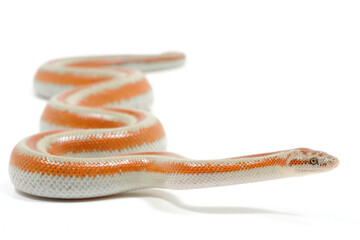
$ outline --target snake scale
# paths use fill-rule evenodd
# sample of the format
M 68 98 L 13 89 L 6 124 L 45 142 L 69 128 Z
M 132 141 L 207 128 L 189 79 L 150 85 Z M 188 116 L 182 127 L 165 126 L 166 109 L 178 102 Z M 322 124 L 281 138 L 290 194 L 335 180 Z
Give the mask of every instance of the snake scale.
M 339 164 L 338 159 L 321 151 L 302 148 L 223 159 L 207 160 L 194 160 L 172 153 L 166 152 L 166 140 L 164 130 L 159 120 L 148 111 L 153 98 L 151 87 L 142 72 L 181 66 L 186 58 L 183 54 L 174 52 L 157 55 L 126 55 L 66 58 L 47 62 L 38 69 L 34 83 L 36 93 L 41 96 L 51 98 L 46 107 L 41 118 L 41 133 L 25 138 L 14 147 L 11 155 L 9 167 L 10 177 L 16 189 L 34 195 L 53 198 L 89 198 L 109 195 L 137 189 L 148 188 L 190 189 L 254 182 L 287 177 L 299 176 L 331 170 Z

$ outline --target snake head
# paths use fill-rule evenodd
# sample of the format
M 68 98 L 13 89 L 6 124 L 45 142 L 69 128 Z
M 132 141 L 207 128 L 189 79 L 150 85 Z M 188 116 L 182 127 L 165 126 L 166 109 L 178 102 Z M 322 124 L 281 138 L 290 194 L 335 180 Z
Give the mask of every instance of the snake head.
M 293 156 L 289 158 L 287 165 L 295 171 L 301 174 L 307 174 L 319 172 L 323 172 L 328 171 L 333 169 L 339 165 L 339 160 L 335 157 L 328 154 L 324 152 L 305 148 L 299 148 L 294 150 Z

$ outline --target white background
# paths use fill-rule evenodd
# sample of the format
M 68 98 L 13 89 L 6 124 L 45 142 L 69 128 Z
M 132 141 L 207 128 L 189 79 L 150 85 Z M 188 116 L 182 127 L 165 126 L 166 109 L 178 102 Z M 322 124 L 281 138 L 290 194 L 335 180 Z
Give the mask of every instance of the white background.
M 360 147 L 359 81 L 360 47 L 360 1 L 303 0 L 299 1 L 184 1 L 13 1 L 0 2 L 1 144 L 0 183 L 0 239 L 258 239 L 359 239 L 360 217 L 359 197 Z M 185 67 L 174 70 L 147 74 L 155 93 L 154 113 L 162 122 L 167 133 L 169 150 L 196 159 L 228 157 L 301 147 L 307 147 L 322 150 L 338 157 L 342 164 L 332 172 L 305 177 L 199 190 L 175 191 L 156 189 L 133 192 L 107 198 L 75 201 L 59 201 L 30 197 L 15 191 L 8 177 L 8 161 L 13 146 L 24 137 L 38 132 L 39 119 L 46 102 L 35 95 L 32 89 L 32 78 L 38 66 L 50 59 L 77 55 L 136 53 L 159 53 L 172 50 L 183 51 L 188 55 Z

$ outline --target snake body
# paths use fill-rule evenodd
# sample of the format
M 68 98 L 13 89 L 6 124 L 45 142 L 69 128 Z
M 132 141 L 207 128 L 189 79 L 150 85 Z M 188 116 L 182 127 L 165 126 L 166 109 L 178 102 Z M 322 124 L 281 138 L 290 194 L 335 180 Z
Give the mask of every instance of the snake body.
M 338 159 L 321 151 L 302 148 L 216 160 L 197 160 L 189 159 L 173 153 L 166 152 L 165 132 L 159 120 L 148 111 L 152 98 L 151 87 L 141 71 L 164 69 L 179 66 L 184 62 L 185 56 L 180 53 L 166 53 L 158 55 L 134 55 L 83 57 L 61 59 L 48 62 L 41 66 L 36 73 L 34 83 L 37 94 L 51 98 L 46 107 L 41 118 L 41 133 L 25 138 L 15 146 L 11 156 L 9 168 L 11 180 L 18 190 L 34 195 L 53 198 L 88 198 L 114 194 L 137 189 L 149 188 L 190 189 L 252 182 L 303 175 L 330 170 L 338 165 Z

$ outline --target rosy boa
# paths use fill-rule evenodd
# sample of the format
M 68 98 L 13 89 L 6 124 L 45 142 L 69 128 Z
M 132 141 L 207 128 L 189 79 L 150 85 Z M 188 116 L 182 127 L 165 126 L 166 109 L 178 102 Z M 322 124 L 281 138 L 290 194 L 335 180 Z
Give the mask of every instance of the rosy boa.
M 337 158 L 320 151 L 303 148 L 216 160 L 193 160 L 166 151 L 166 142 L 164 130 L 159 120 L 147 111 L 152 101 L 151 87 L 141 71 L 164 69 L 179 66 L 184 62 L 185 56 L 180 53 L 166 53 L 159 55 L 129 55 L 67 58 L 48 62 L 40 67 L 36 74 L 34 83 L 37 94 L 51 98 L 41 118 L 41 133 L 25 138 L 17 144 L 12 152 L 9 169 L 12 182 L 18 190 L 34 195 L 55 198 L 88 198 L 114 194 L 137 189 L 150 188 L 191 189 L 261 181 L 280 178 L 298 176 L 327 171 L 336 167 L 339 163 Z

